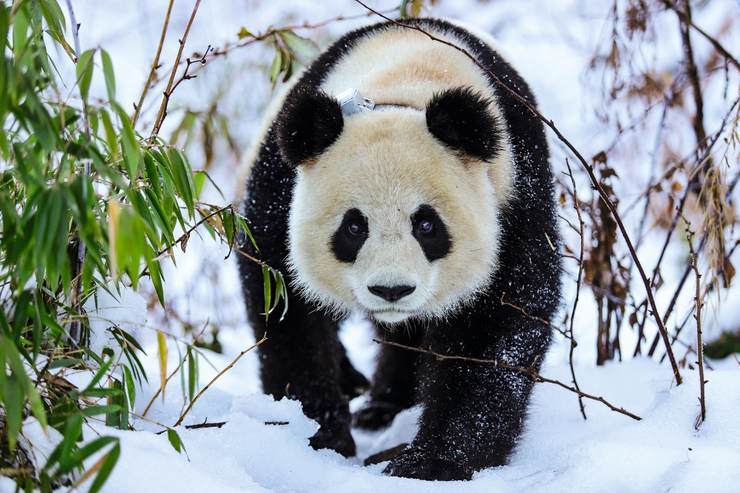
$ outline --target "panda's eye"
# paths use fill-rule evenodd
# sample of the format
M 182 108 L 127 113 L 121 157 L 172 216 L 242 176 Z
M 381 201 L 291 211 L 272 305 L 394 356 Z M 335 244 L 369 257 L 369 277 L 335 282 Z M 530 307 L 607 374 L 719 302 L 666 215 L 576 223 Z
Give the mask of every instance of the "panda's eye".
M 363 232 L 363 227 L 360 223 L 356 222 L 349 222 L 346 226 L 346 230 L 350 235 L 355 236 L 359 236 L 364 233 Z
M 420 233 L 427 235 L 432 233 L 434 229 L 434 225 L 432 221 L 427 220 L 423 220 L 419 222 L 418 227 Z

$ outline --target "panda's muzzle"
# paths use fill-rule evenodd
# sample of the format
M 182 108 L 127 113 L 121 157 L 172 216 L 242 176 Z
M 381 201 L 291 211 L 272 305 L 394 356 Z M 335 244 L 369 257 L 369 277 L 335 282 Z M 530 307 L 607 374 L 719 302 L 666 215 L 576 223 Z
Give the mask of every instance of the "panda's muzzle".
M 368 286 L 368 290 L 373 294 L 389 302 L 395 302 L 411 294 L 415 291 L 416 287 L 414 286 L 403 285 L 389 286 L 374 285 Z

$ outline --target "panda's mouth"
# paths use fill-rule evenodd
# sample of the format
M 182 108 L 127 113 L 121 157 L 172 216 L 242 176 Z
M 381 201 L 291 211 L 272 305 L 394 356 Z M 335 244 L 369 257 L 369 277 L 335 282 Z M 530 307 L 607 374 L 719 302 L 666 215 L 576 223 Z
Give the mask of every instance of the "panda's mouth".
M 397 308 L 383 308 L 385 309 L 368 310 L 368 315 L 372 318 L 376 320 L 387 324 L 401 322 L 413 315 L 414 311 Z

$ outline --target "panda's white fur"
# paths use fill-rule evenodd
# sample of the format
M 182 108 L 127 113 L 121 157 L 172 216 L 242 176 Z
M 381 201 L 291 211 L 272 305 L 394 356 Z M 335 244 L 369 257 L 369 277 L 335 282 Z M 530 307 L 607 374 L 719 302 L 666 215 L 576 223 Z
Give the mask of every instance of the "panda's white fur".
M 499 222 L 500 210 L 511 197 L 514 179 L 511 149 L 504 125 L 499 125 L 501 150 L 489 163 L 454 152 L 435 139 L 426 126 L 424 109 L 434 95 L 450 88 L 469 87 L 491 101 L 488 111 L 500 118 L 496 95 L 480 69 L 464 55 L 413 30 L 392 28 L 359 40 L 327 76 L 320 88 L 332 97 L 352 87 L 379 104 L 401 104 L 346 117 L 341 135 L 323 154 L 299 166 L 289 216 L 290 267 L 297 286 L 307 297 L 336 312 L 360 311 L 383 323 L 397 323 L 409 318 L 442 317 L 470 299 L 485 286 L 495 269 L 500 231 Z M 447 226 L 452 240 L 452 250 L 443 258 L 429 262 L 412 234 L 410 217 L 421 204 L 433 205 Z M 338 261 L 328 244 L 349 208 L 358 208 L 368 219 L 369 235 L 353 264 Z M 368 285 L 415 285 L 414 293 L 390 304 L 368 291 Z M 445 32 L 436 34 L 462 47 L 464 42 Z

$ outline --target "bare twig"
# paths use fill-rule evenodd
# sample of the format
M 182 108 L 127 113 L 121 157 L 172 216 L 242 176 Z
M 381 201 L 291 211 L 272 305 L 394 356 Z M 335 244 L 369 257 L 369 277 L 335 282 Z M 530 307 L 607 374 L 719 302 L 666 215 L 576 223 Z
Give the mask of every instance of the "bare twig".
M 237 362 L 246 354 L 265 342 L 267 339 L 266 333 L 261 339 L 238 354 L 233 360 L 208 382 L 208 384 L 203 387 L 190 402 L 173 426 L 174 427 L 179 426 L 197 401 L 221 376 L 234 367 Z
M 568 158 L 566 157 L 565 161 L 568 171 L 568 175 L 570 179 L 572 188 L 572 198 L 579 223 L 579 246 L 578 269 L 576 284 L 576 292 L 570 316 L 568 332 L 570 337 L 569 360 L 569 366 L 573 385 L 579 393 L 580 389 L 576 376 L 574 366 L 574 351 L 577 346 L 577 343 L 574 337 L 574 324 L 576 312 L 579 300 L 582 281 L 583 269 L 584 251 L 585 247 L 584 242 L 584 221 L 582 217 L 577 191 L 576 184 Z M 579 394 L 578 399 L 580 411 L 584 419 L 587 419 L 583 397 Z
M 179 363 L 177 367 L 169 374 L 165 380 L 164 385 L 160 385 L 150 399 L 144 409 L 142 413 L 142 417 L 145 417 L 158 396 L 162 393 L 163 388 L 168 384 L 170 380 L 180 369 L 184 363 L 186 357 L 184 357 Z
M 208 56 L 208 59 L 228 55 L 231 51 L 248 46 L 257 42 L 266 40 L 281 33 L 297 30 L 311 30 L 320 28 L 335 22 L 359 19 L 376 15 L 372 12 L 366 12 L 361 14 L 347 16 L 341 15 L 313 23 L 305 22 L 298 24 L 287 25 L 275 28 L 270 28 L 261 33 L 251 34 L 246 39 L 236 43 L 227 44 L 220 48 L 214 48 Z M 396 11 L 396 7 L 382 11 L 382 13 L 390 13 Z M 201 53 L 193 53 L 192 58 L 199 58 Z
M 67 7 L 70 18 L 71 27 L 74 45 L 75 53 L 75 57 L 74 62 L 76 63 L 81 51 L 79 37 L 79 27 L 72 4 L 71 0 L 66 0 Z
M 651 284 L 655 282 L 659 271 L 660 265 L 666 251 L 670 237 L 677 225 L 679 219 L 683 212 L 683 208 L 690 189 L 686 187 L 677 207 L 677 211 L 674 217 L 667 237 L 664 243 L 656 265 L 653 271 Z M 708 162 L 706 157 L 711 151 L 715 144 L 720 138 L 722 134 L 730 116 L 737 106 L 740 101 L 736 99 L 728 112 L 722 122 L 719 129 L 706 147 L 697 167 L 692 171 L 689 180 L 699 168 Z M 691 266 L 687 265 L 662 318 L 664 324 L 667 322 L 678 300 L 678 298 L 691 272 Z M 660 334 L 656 334 L 650 347 L 647 355 L 653 357 L 659 341 Z M 707 234 L 701 236 L 701 238 L 695 252 L 699 253 L 703 250 L 708 238 Z M 729 186 L 725 194 L 725 200 L 730 201 L 737 182 L 733 182 Z
M 660 317 L 650 283 L 627 230 L 614 204 L 609 197 L 606 191 L 596 176 L 593 166 L 589 164 L 578 150 L 562 133 L 552 120 L 546 117 L 526 98 L 486 67 L 481 64 L 468 50 L 451 42 L 434 35 L 417 26 L 395 20 L 371 8 L 360 0 L 353 0 L 363 7 L 395 25 L 421 33 L 430 39 L 450 47 L 466 56 L 470 61 L 487 74 L 503 89 L 524 106 L 537 118 L 553 131 L 559 141 L 564 144 L 578 161 L 587 173 L 592 185 L 616 222 L 621 234 L 624 239 L 630 254 L 639 272 L 646 291 L 653 315 L 657 325 L 672 367 L 676 384 L 679 385 L 683 382 L 670 343 L 666 329 Z
M 200 4 L 202 0 L 196 0 L 184 32 L 182 38 L 178 40 L 179 46 L 177 54 L 165 89 L 163 95 L 159 110 L 153 128 L 152 133 L 150 138 L 157 136 L 161 128 L 163 122 L 167 114 L 167 108 L 172 92 L 176 74 L 189 33 Z
M 229 204 L 214 211 L 203 217 L 181 235 L 171 244 L 161 249 L 154 258 L 160 257 L 179 244 L 187 243 L 190 235 L 200 226 L 215 216 L 227 210 L 233 210 L 233 205 Z
M 152 64 L 148 75 L 137 104 L 134 105 L 134 113 L 132 117 L 132 127 L 136 125 L 139 116 L 146 96 L 154 78 L 159 65 L 159 61 L 164 42 L 169 24 L 170 16 L 173 6 L 175 0 L 169 0 L 169 2 L 162 27 L 160 37 Z
M 671 0 L 662 0 L 666 8 L 674 12 L 682 22 L 689 26 L 702 36 L 730 63 L 740 70 L 740 63 L 720 42 L 694 23 L 689 14 L 678 9 Z
M 166 378 L 163 385 L 160 385 L 156 391 L 152 396 L 148 402 L 142 413 L 142 417 L 145 417 L 158 396 L 160 395 L 173 376 L 181 369 L 187 358 L 187 352 L 178 365 Z
M 527 318 L 534 320 L 543 324 L 549 328 L 551 328 L 561 334 L 565 338 L 569 340 L 571 336 L 564 330 L 551 323 L 551 322 L 541 317 L 531 314 L 521 306 L 513 304 L 505 300 L 506 294 L 504 291 L 501 296 L 499 301 L 502 306 L 507 306 L 521 313 Z
M 221 422 L 208 422 L 205 419 L 204 422 L 199 424 L 187 425 L 184 427 L 187 429 L 193 429 L 214 428 L 220 428 L 228 422 L 223 421 Z
M 684 218 L 686 225 L 686 232 L 690 255 L 689 263 L 695 275 L 695 312 L 694 317 L 696 321 L 697 347 L 696 351 L 697 355 L 697 363 L 699 371 L 700 394 L 699 398 L 700 404 L 700 413 L 697 417 L 695 424 L 697 430 L 706 418 L 705 382 L 702 332 L 701 319 L 702 300 L 701 275 L 699 271 L 696 252 L 693 243 L 694 233 L 690 227 L 690 223 Z
M 545 377 L 535 371 L 532 367 L 528 368 L 509 364 L 498 360 L 445 354 L 428 349 L 406 345 L 391 341 L 383 340 L 373 339 L 374 342 L 433 356 L 440 360 L 462 361 L 471 363 L 492 365 L 498 368 L 514 371 L 527 376 L 535 382 L 548 383 L 556 385 L 577 394 L 581 397 L 599 402 L 603 404 L 613 411 L 624 415 L 636 420 L 641 420 L 642 418 L 631 412 L 610 403 L 600 396 L 596 396 L 579 390 L 574 387 L 557 380 Z
M 80 318 L 72 322 L 69 328 L 69 338 L 76 346 L 83 345 L 84 340 L 82 317 L 83 311 L 81 299 L 82 295 L 82 284 L 81 275 L 86 253 L 86 247 L 79 234 L 76 232 L 75 237 L 77 244 L 77 257 L 74 261 L 72 267 L 73 288 L 71 300 L 71 305 Z M 75 52 L 73 62 L 77 64 L 81 52 L 81 48 L 79 38 L 79 27 L 71 0 L 66 0 L 67 7 L 70 19 Z M 86 136 L 90 137 L 90 126 L 88 106 L 85 98 L 81 98 L 83 109 L 83 119 Z M 84 171 L 85 175 L 90 175 L 91 167 L 89 160 L 84 162 Z M 92 63 L 91 59 L 88 63 Z

